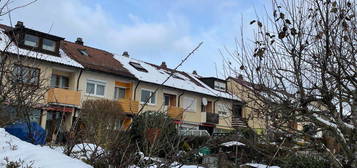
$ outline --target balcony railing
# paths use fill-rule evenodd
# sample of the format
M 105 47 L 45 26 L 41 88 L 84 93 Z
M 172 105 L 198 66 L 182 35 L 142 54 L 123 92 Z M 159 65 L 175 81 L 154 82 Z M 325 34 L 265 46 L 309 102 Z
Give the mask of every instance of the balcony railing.
M 182 114 L 183 116 L 184 109 L 179 107 L 169 106 L 167 110 L 167 112 L 168 116 L 174 119 L 181 120 L 182 118 Z
M 232 127 L 246 127 L 246 125 L 243 118 L 239 117 L 232 117 L 232 124 L 231 122 Z
M 80 102 L 81 94 L 79 91 L 72 90 L 59 88 L 51 88 L 48 92 L 47 102 L 49 103 L 66 104 L 71 105 L 80 106 Z
M 209 123 L 218 124 L 219 122 L 219 115 L 215 113 L 213 113 L 207 112 L 206 115 L 207 115 L 206 118 L 206 122 Z
M 129 99 L 119 99 L 118 102 L 121 108 L 122 111 L 123 109 L 123 112 L 135 114 L 137 114 L 139 110 L 139 103 L 138 101 L 134 101 Z

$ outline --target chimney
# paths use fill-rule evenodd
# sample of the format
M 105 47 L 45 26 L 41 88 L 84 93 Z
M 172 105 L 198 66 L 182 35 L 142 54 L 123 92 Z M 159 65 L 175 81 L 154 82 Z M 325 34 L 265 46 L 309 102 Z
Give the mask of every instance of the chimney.
M 162 68 L 167 68 L 166 62 L 163 61 L 160 66 Z
M 129 56 L 128 51 L 124 51 L 122 54 L 122 56 L 129 58 Z
M 15 28 L 24 28 L 24 25 L 22 21 L 17 21 L 16 26 L 15 24 Z
M 196 70 L 193 70 L 192 74 L 197 75 L 198 75 L 198 74 Z
M 238 74 L 238 77 L 236 77 L 240 80 L 244 80 L 243 77 L 243 75 L 242 74 Z
M 83 45 L 84 43 L 82 38 L 78 37 L 76 41 L 75 42 L 76 44 Z

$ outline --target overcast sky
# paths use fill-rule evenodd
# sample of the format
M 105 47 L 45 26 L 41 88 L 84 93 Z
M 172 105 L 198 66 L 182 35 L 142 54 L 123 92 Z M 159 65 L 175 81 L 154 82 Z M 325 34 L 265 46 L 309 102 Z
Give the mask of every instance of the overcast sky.
M 219 49 L 228 48 L 233 48 L 234 44 L 234 40 L 240 33 L 240 28 L 243 22 L 245 28 L 245 32 L 249 37 L 251 33 L 249 22 L 258 15 L 265 14 L 265 9 L 270 7 L 270 0 L 39 0 L 28 6 L 17 10 L 11 13 L 11 17 L 14 25 L 19 19 L 28 27 L 60 36 L 70 41 L 74 41 L 78 37 L 83 37 L 85 45 L 106 50 L 115 53 L 120 54 L 124 51 L 128 51 L 131 57 L 157 64 L 165 60 L 169 67 L 173 67 L 179 63 L 181 59 L 195 47 L 200 41 L 204 42 L 203 46 L 179 69 L 189 72 L 196 70 L 199 74 L 207 76 L 216 76 L 216 65 L 218 70 L 218 75 L 221 76 L 222 58 L 219 53 Z M 5 24 L 9 24 L 8 16 L 3 16 L 1 23 Z M 18 0 L 17 3 L 25 3 L 25 0 Z M 13 6 L 18 5 L 14 2 Z

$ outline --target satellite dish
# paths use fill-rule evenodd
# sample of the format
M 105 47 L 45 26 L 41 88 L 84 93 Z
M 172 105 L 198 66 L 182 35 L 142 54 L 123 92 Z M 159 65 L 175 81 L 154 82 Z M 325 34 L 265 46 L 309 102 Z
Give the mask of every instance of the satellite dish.
M 208 103 L 208 102 L 206 98 L 202 98 L 202 103 L 205 107 Z

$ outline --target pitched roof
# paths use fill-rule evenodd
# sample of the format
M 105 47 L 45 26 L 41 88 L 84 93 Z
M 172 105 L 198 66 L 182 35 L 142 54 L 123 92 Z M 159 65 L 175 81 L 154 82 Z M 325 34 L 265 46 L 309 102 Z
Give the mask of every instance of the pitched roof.
M 141 61 L 135 59 L 117 55 L 113 57 L 118 60 L 124 67 L 138 79 L 145 82 L 161 85 L 170 75 L 172 73 L 173 75 L 165 82 L 164 86 L 183 90 L 188 91 L 199 93 L 211 96 L 239 100 L 239 98 L 230 94 L 226 92 L 222 92 L 212 89 L 201 81 L 196 77 L 192 74 L 181 71 L 174 70 L 169 68 L 162 67 L 154 64 Z
M 134 74 L 133 76 L 127 69 L 126 70 L 120 62 L 113 58 L 114 55 L 112 53 L 102 50 L 67 41 L 62 41 L 61 46 L 61 47 L 68 55 L 70 57 L 78 62 L 88 69 L 93 70 L 104 72 L 112 74 L 131 78 L 135 78 Z
M 15 44 L 5 32 L 14 29 L 11 27 L 6 25 L 0 24 L 0 50 L 3 51 L 13 54 L 27 57 L 45 61 L 53 63 L 56 63 L 65 65 L 79 68 L 83 68 L 83 66 L 77 62 L 68 57 L 66 53 L 65 53 L 60 48 L 60 52 L 59 56 L 56 56 L 48 54 L 37 52 L 31 50 L 20 48 Z

